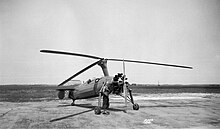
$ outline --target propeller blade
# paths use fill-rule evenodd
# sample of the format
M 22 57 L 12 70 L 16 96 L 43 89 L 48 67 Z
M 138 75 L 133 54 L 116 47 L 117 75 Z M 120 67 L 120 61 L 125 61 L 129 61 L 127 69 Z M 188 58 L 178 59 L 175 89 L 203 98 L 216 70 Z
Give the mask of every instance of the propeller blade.
M 108 59 L 106 60 L 115 61 L 122 61 L 127 62 L 140 63 L 147 64 L 158 65 L 165 66 L 176 67 L 183 68 L 194 69 L 192 67 L 179 65 L 169 64 L 160 63 L 152 62 L 139 61 L 133 60 L 129 60 L 115 59 Z
M 65 84 L 72 79 L 82 73 L 91 68 L 100 62 L 101 60 L 98 61 L 86 67 L 78 72 L 67 79 L 58 85 L 59 86 L 61 86 Z
M 68 52 L 59 51 L 51 50 L 40 50 L 40 52 L 45 53 L 59 54 L 67 55 L 76 56 L 85 57 L 95 59 L 104 59 L 102 58 L 95 56 L 83 54 Z
M 125 84 L 125 77 L 126 79 L 125 70 L 125 63 L 123 58 L 123 86 L 125 99 L 125 110 L 127 110 L 127 88 L 126 85 L 128 84 Z

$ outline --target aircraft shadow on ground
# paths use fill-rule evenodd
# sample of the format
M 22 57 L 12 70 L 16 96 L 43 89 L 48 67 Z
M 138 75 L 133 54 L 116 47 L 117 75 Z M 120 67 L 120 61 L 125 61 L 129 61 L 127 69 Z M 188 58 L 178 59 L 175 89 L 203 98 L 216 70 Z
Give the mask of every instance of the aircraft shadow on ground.
M 95 109 L 93 108 L 98 107 L 91 104 L 74 104 L 76 105 L 72 106 L 73 107 L 75 106 L 84 108 Z M 106 110 L 113 111 L 121 111 L 125 112 L 125 110 L 123 109 L 113 108 L 109 108 Z M 67 104 L 63 105 L 58 105 L 58 107 L 64 107 L 71 106 L 70 104 Z
M 53 122 L 65 119 L 79 115 L 85 113 L 92 111 L 93 111 L 96 106 L 89 104 L 75 104 L 75 105 L 71 107 L 74 107 L 75 106 L 90 109 L 85 111 L 84 111 L 70 115 L 69 115 L 62 117 L 50 120 L 50 122 Z M 126 112 L 126 110 L 113 108 L 109 108 L 106 110 L 111 111 L 119 111 Z M 58 105 L 58 107 L 62 107 L 71 106 L 70 104 L 67 104 L 63 105 Z
M 84 111 L 74 114 L 62 117 L 50 120 L 50 122 L 53 122 L 61 120 L 66 119 L 70 117 L 76 116 L 84 113 L 92 111 L 94 109 L 91 109 Z

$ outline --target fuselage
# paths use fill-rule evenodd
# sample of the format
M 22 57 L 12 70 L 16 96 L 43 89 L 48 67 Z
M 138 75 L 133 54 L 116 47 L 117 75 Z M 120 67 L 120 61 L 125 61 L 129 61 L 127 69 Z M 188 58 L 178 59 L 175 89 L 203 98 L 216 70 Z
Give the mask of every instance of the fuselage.
M 113 77 L 111 76 L 103 76 L 105 77 L 98 78 L 91 80 L 90 79 L 84 83 L 79 85 L 74 88 L 74 90 L 71 90 L 72 94 L 72 98 L 70 98 L 75 100 L 78 99 L 84 99 L 88 98 L 97 97 L 99 94 L 99 92 L 102 86 L 107 83 L 111 83 L 113 79 Z
M 84 83 L 82 84 L 75 85 L 69 86 L 60 86 L 56 89 L 59 91 L 58 94 L 58 98 L 63 99 L 65 95 L 65 91 L 69 91 L 69 98 L 73 100 L 81 99 L 85 99 L 99 96 L 100 89 L 101 89 L 104 84 L 108 83 L 112 83 L 113 79 L 113 77 L 111 76 L 109 76 L 107 65 L 107 60 L 105 59 L 103 59 L 99 61 L 98 64 L 101 68 L 103 72 L 104 76 L 104 77 L 92 79 L 92 80 L 90 79 Z

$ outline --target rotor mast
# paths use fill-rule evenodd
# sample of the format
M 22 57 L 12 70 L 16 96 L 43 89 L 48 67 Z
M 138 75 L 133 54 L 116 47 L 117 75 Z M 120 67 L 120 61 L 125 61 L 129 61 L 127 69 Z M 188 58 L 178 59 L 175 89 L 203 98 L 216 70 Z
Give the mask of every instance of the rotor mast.
M 109 76 L 109 74 L 107 66 L 107 60 L 105 59 L 104 59 L 100 60 L 100 62 L 98 64 L 102 69 L 104 76 Z

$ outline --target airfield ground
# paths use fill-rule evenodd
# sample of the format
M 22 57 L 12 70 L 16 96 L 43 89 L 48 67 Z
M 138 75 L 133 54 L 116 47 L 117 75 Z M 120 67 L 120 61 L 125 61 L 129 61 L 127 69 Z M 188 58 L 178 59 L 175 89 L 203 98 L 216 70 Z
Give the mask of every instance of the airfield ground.
M 129 104 L 126 113 L 124 109 L 124 100 L 117 96 L 111 96 L 110 99 L 111 103 L 109 111 L 110 115 L 95 115 L 93 109 L 97 104 L 97 99 L 80 100 L 76 101 L 76 106 L 70 106 L 71 100 L 64 100 L 52 99 L 43 95 L 46 98 L 38 98 L 36 102 L 35 99 L 31 99 L 27 102 L 24 97 L 22 102 L 18 97 L 16 102 L 6 98 L 6 94 L 2 94 L 0 104 L 0 128 L 4 129 L 31 128 L 80 128 L 108 128 L 118 128 L 123 129 L 127 128 L 136 129 L 138 128 L 143 129 L 167 128 L 168 129 L 174 128 L 213 129 L 220 129 L 220 93 L 159 93 L 151 94 L 135 93 L 134 98 L 141 108 L 137 111 L 132 110 L 132 105 Z M 26 98 L 25 94 L 23 94 Z

